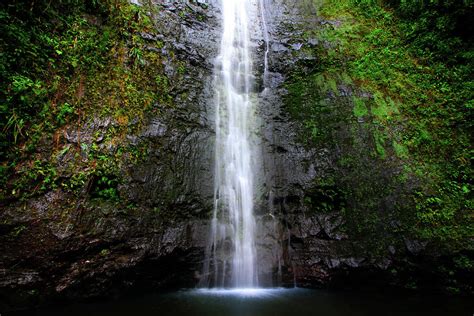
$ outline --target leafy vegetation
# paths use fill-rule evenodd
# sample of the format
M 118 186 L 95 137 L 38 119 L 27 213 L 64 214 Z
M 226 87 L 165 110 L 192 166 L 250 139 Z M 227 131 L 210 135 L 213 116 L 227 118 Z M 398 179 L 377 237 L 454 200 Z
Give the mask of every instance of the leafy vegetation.
M 472 29 L 467 17 L 473 15 L 474 5 L 472 1 L 408 1 L 345 0 L 341 1 L 306 1 L 306 5 L 315 6 L 325 22 L 313 25 L 305 34 L 306 39 L 317 38 L 323 42 L 305 53 L 318 55 L 319 64 L 307 73 L 294 73 L 289 89 L 288 103 L 290 112 L 302 122 L 306 132 L 305 142 L 314 147 L 334 146 L 347 149 L 346 154 L 337 158 L 343 171 L 336 182 L 344 188 L 342 196 L 352 200 L 352 207 L 345 210 L 352 233 L 364 235 L 396 233 L 401 230 L 415 238 L 435 242 L 439 247 L 453 250 L 471 248 L 474 234 L 474 218 L 472 194 L 472 151 L 471 142 L 473 99 L 474 95 Z M 405 205 L 394 205 L 398 213 L 396 219 L 403 226 L 395 225 L 393 216 L 380 211 L 386 206 L 380 207 L 401 187 L 405 187 L 404 197 Z M 369 169 L 360 163 L 366 156 L 363 146 L 371 144 L 372 155 Z M 343 130 L 351 125 L 346 144 L 342 143 L 338 130 Z M 388 176 L 384 168 L 401 171 Z M 377 185 L 375 178 L 387 178 Z M 350 178 L 358 178 L 358 184 L 353 183 Z M 370 139 L 363 139 L 368 131 Z M 375 173 L 374 177 L 365 175 Z
M 3 1 L 0 5 L 0 121 L 0 197 L 5 200 L 24 198 L 59 187 L 74 192 L 83 192 L 84 187 L 94 196 L 106 199 L 117 200 L 118 169 L 123 164 L 136 162 L 143 150 L 142 145 L 129 145 L 121 140 L 130 132 L 139 128 L 145 113 L 160 111 L 160 107 L 171 106 L 169 78 L 163 73 L 162 58 L 157 50 L 148 50 L 142 32 L 156 33 L 152 18 L 155 8 L 134 5 L 124 0 L 94 0 L 26 1 Z M 97 134 L 92 138 L 80 139 L 94 125 Z M 183 64 L 178 64 L 181 76 L 185 72 Z M 170 52 L 169 61 L 175 61 L 174 54 Z

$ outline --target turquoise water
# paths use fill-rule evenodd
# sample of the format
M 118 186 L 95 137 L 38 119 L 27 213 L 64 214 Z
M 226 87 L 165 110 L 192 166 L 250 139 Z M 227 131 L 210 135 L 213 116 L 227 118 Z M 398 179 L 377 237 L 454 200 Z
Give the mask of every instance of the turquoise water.
M 363 316 L 420 315 L 439 316 L 472 316 L 474 311 L 474 300 L 464 299 L 455 299 L 443 297 L 397 296 L 380 293 L 333 292 L 321 290 L 293 289 L 246 289 L 212 290 L 184 290 L 176 292 L 163 294 L 155 294 L 139 297 L 99 303 L 77 304 L 45 309 L 33 312 L 16 313 L 12 315 L 53 316 L 59 315 L 72 316 L 109 316 L 142 315 L 147 316 L 178 315 L 261 316 L 270 316 L 287 315 L 291 316 L 310 315 L 333 316 Z

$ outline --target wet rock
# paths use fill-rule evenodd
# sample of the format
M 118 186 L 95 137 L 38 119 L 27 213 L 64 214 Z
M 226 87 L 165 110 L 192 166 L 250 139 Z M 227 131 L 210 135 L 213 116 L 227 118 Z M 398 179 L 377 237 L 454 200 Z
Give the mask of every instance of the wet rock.
M 218 48 L 218 12 L 210 13 L 211 8 L 202 4 L 190 6 L 185 21 L 175 12 L 184 8 L 181 4 L 161 6 L 156 22 L 160 34 L 145 33 L 139 34 L 147 43 L 148 48 L 168 57 L 163 59 L 166 74 L 171 80 L 175 106 L 142 121 L 128 122 L 137 129 L 125 138 L 127 143 L 118 145 L 146 145 L 148 154 L 136 166 L 121 166 L 123 179 L 117 187 L 121 199 L 119 203 L 91 199 L 87 184 L 82 195 L 75 196 L 59 189 L 17 205 L 12 205 L 0 213 L 0 223 L 10 223 L 0 227 L 0 266 L 6 277 L 0 280 L 0 295 L 12 298 L 11 308 L 22 304 L 21 300 L 13 302 L 13 297 L 32 288 L 42 289 L 40 295 L 44 297 L 79 298 L 115 295 L 131 288 L 159 288 L 175 286 L 194 286 L 196 273 L 200 271 L 209 232 L 208 219 L 212 209 L 213 184 L 212 177 L 212 121 L 208 120 L 208 100 L 212 99 L 213 90 L 210 84 L 213 69 L 212 60 Z M 78 126 L 65 127 L 64 138 L 68 143 L 57 159 L 60 171 L 67 175 L 68 160 L 74 159 L 75 147 L 80 151 L 81 159 L 88 159 L 91 145 L 105 146 L 104 137 L 106 131 L 116 123 L 110 118 L 95 118 Z M 180 70 L 171 56 L 171 51 L 182 62 Z M 205 16 L 206 24 L 196 19 L 199 14 Z M 116 145 L 108 144 L 112 153 Z
M 42 281 L 40 277 L 38 272 L 34 271 L 17 271 L 6 269 L 0 269 L 0 288 L 7 287 L 24 286 L 39 283 L 38 282 Z
M 150 137 L 152 138 L 157 137 L 161 137 L 165 135 L 167 130 L 166 124 L 162 122 L 157 118 L 153 118 L 150 122 L 146 129 L 142 134 L 142 137 Z
M 296 44 L 292 44 L 291 47 L 292 49 L 297 51 L 301 49 L 303 46 L 303 44 L 301 43 L 294 43 Z
M 387 258 L 382 258 L 382 259 L 377 261 L 376 264 L 376 266 L 382 270 L 386 270 L 391 266 L 392 262 L 393 261 Z
M 82 143 L 89 144 L 94 142 L 99 143 L 104 139 L 105 129 L 112 125 L 112 119 L 108 118 L 103 119 L 95 118 L 90 121 L 86 123 L 80 128 L 74 127 L 69 127 L 65 132 L 65 137 L 69 143 L 76 144 L 80 144 Z
M 316 46 L 319 45 L 319 40 L 314 38 L 312 38 L 308 40 L 308 44 L 312 46 Z
M 288 51 L 288 48 L 284 45 L 280 43 L 272 43 L 271 48 L 273 52 L 283 52 Z
M 413 255 L 416 255 L 425 250 L 428 242 L 424 241 L 413 240 L 406 238 L 404 240 L 406 248 L 409 253 Z
M 141 32 L 140 35 L 140 37 L 146 40 L 156 42 L 154 41 L 158 41 L 164 38 L 162 35 L 157 35 L 149 33 L 143 32 Z
M 392 255 L 394 255 L 396 252 L 396 250 L 394 246 L 390 245 L 388 248 L 389 253 Z
M 352 96 L 353 92 L 351 87 L 346 85 L 339 85 L 338 87 L 339 95 L 342 97 L 348 97 Z

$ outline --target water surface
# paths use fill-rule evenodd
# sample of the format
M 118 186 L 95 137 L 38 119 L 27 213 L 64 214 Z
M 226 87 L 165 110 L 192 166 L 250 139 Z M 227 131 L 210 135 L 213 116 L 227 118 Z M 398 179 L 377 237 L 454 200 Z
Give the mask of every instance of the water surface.
M 154 294 L 132 299 L 90 304 L 78 304 L 25 313 L 19 313 L 14 315 L 51 316 L 116 316 L 135 315 L 140 316 L 179 315 L 260 316 L 292 316 L 311 315 L 334 316 L 389 316 L 394 315 L 465 316 L 472 316 L 474 311 L 474 302 L 467 299 L 458 299 L 442 297 L 398 296 L 369 293 L 339 292 L 332 292 L 321 290 L 293 289 L 243 289 L 221 290 L 213 289 L 209 290 L 185 290 L 164 294 Z

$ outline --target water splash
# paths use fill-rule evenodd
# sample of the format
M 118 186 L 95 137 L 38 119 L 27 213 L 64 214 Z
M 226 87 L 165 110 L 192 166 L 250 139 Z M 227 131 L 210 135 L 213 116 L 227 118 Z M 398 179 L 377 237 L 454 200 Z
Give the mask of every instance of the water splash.
M 281 288 L 234 288 L 230 289 L 200 289 L 192 291 L 185 292 L 185 293 L 193 295 L 223 297 L 254 298 L 267 298 L 276 297 L 287 293 L 291 293 L 291 289 Z

